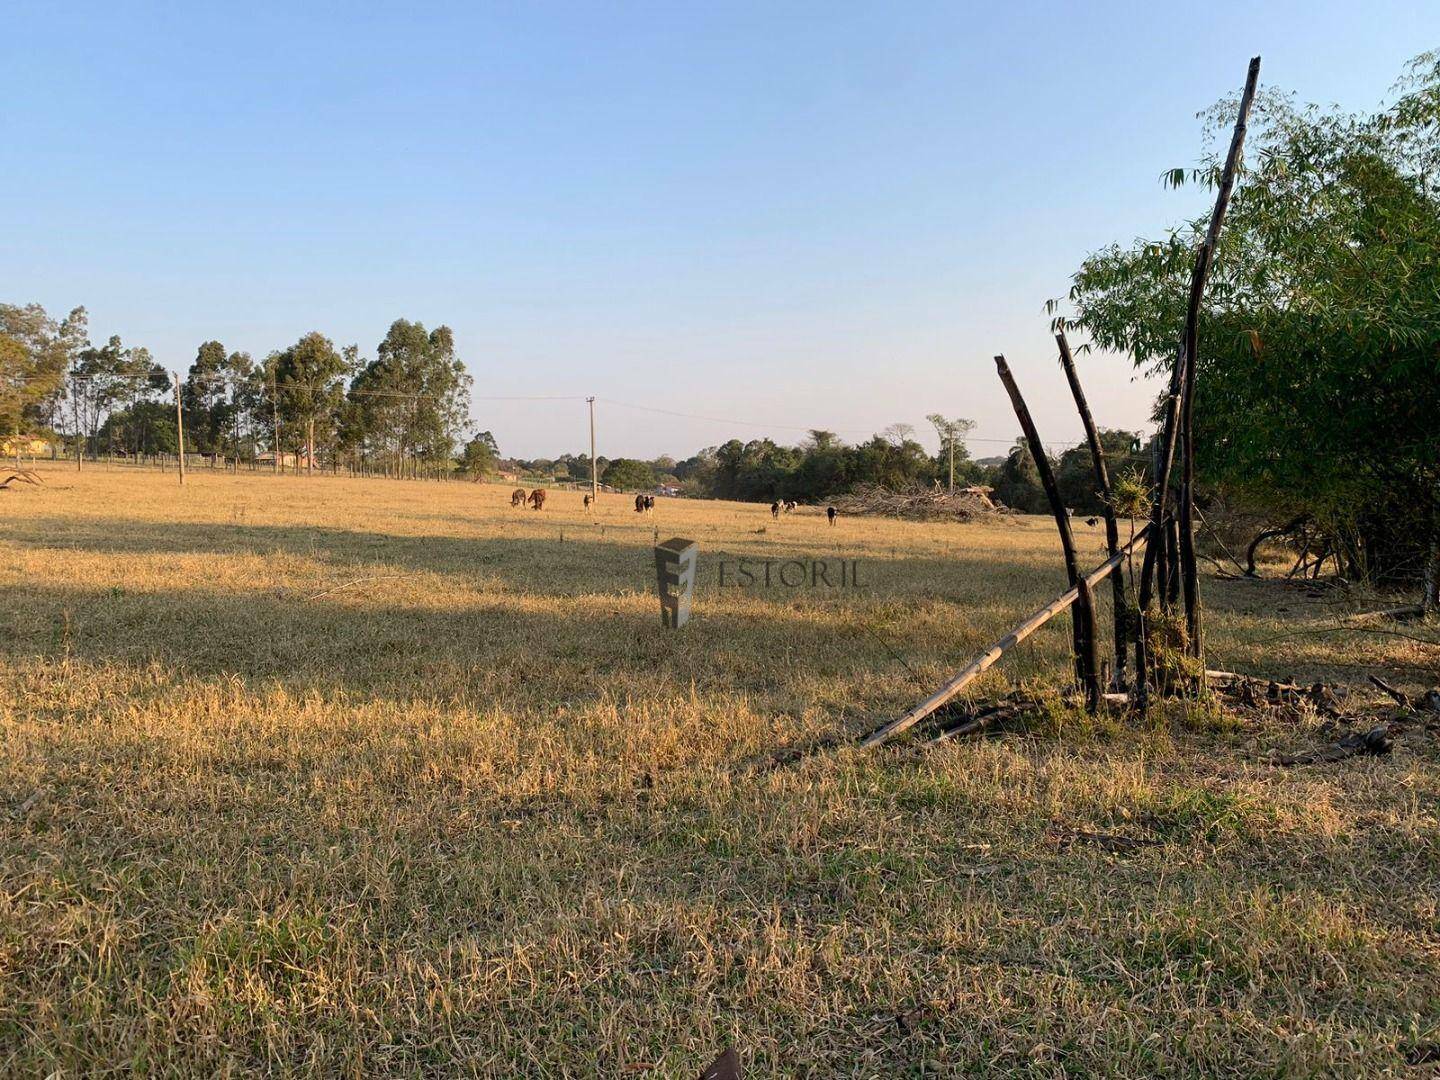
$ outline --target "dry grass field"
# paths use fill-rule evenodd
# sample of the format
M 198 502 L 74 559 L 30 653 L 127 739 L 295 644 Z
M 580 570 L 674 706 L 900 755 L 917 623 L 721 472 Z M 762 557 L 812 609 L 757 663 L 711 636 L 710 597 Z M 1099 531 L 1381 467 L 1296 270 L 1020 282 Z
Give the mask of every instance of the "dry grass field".
M 1008 625 L 1064 588 L 1053 525 L 1042 518 L 958 526 L 844 519 L 833 530 L 814 510 L 771 521 L 767 507 L 665 500 L 645 519 L 616 495 L 587 517 L 578 492 L 554 492 L 544 512 L 509 509 L 509 486 L 194 473 L 182 491 L 171 474 L 50 466 L 45 487 L 0 493 L 0 1074 L 687 1076 L 732 1044 L 750 1076 L 1393 1075 L 1440 1031 L 1440 736 L 1404 741 L 1391 756 L 1281 770 L 1264 763 L 1269 750 L 1323 744 L 1318 721 L 1231 724 L 1212 710 L 1090 722 L 1060 704 L 1069 626 L 1060 618 L 1004 661 L 977 693 L 1019 680 L 1054 701 L 1026 729 L 926 749 L 913 739 L 871 754 L 832 748 L 774 764 L 777 752 L 864 729 L 915 702 Z M 1411 689 L 1436 683 L 1440 649 L 1391 635 L 1317 631 L 1366 602 L 1275 581 L 1206 581 L 1212 664 L 1359 684 L 1373 671 Z M 743 557 L 856 559 L 859 588 L 720 588 L 717 562 Z M 702 564 L 694 619 L 678 632 L 661 629 L 650 549 L 657 534 L 698 540 Z M 1126 853 L 1055 842 L 1056 829 L 1106 830 L 1157 842 Z M 1081 527 L 1087 560 L 1099 561 L 1102 533 Z

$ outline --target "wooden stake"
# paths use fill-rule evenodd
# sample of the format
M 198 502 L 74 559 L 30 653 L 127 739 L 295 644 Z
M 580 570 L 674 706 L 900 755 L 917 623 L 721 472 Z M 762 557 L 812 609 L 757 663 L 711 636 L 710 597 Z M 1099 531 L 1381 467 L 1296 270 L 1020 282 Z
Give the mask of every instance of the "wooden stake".
M 1024 433 L 1059 531 L 1064 561 L 1071 585 L 1079 588 L 1078 602 L 1073 617 L 1077 676 L 1086 693 L 1088 707 L 1092 712 L 1098 710 L 1100 699 L 1096 645 L 1097 632 L 1092 593 L 1080 575 L 1069 518 L 1042 443 L 1024 400 L 1003 356 L 995 356 L 997 370 L 1010 398 Z
M 1098 493 L 1103 504 L 1106 532 L 1107 554 L 1112 557 L 1119 552 L 1119 535 L 1118 524 L 1112 502 L 1112 492 L 1102 446 L 1084 393 L 1078 378 L 1067 338 L 1063 331 L 1056 334 L 1061 363 L 1082 421 L 1091 453 Z M 1123 565 L 1111 574 L 1114 634 L 1114 687 L 1124 691 L 1126 683 L 1125 673 L 1128 648 L 1128 619 Z

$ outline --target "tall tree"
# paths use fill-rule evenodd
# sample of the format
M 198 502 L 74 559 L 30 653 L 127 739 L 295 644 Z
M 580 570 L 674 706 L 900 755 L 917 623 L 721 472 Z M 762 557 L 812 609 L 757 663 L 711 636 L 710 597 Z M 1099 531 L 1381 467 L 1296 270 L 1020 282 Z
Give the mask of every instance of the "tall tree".
M 377 358 L 362 367 L 351 383 L 350 394 L 359 427 L 367 444 L 390 452 L 400 467 L 417 468 L 420 461 L 448 461 L 468 426 L 470 377 L 455 352 L 453 332 L 443 325 L 428 333 L 422 324 L 401 319 L 394 321 L 377 350 Z
M 87 314 L 83 307 L 74 308 L 64 320 L 57 322 L 38 304 L 18 305 L 0 304 L 0 434 L 57 428 L 59 404 L 64 396 L 66 371 L 87 343 Z
M 187 442 L 202 454 L 218 453 L 221 436 L 227 421 L 228 392 L 227 380 L 228 358 L 224 347 L 220 342 L 211 340 L 200 345 L 181 390 L 181 396 Z
M 949 419 L 938 413 L 931 413 L 926 418 L 934 428 L 940 441 L 940 452 L 937 462 L 946 471 L 948 478 L 948 489 L 953 492 L 955 485 L 957 463 L 963 472 L 968 462 L 968 449 L 964 443 L 964 439 L 975 426 L 975 422 L 969 419 L 957 418 Z
M 496 470 L 500 455 L 498 445 L 492 433 L 484 430 L 470 440 L 466 445 L 458 463 L 461 472 L 477 481 Z
M 349 369 L 347 361 L 328 338 L 318 332 L 310 332 L 286 349 L 272 354 L 266 361 L 267 376 L 275 396 L 275 405 L 285 430 L 292 432 L 291 441 L 297 450 L 303 448 L 306 454 L 307 469 L 313 470 L 319 440 L 331 444 L 336 415 L 344 399 L 344 378 Z
M 162 367 L 155 363 L 148 349 L 141 346 L 125 347 L 118 335 L 112 335 L 104 346 L 92 346 L 79 351 L 72 369 L 83 433 L 88 435 L 97 451 L 103 421 L 116 413 L 132 415 L 138 405 L 169 389 L 170 379 Z M 104 428 L 104 445 L 112 452 L 117 448 L 132 453 L 144 452 L 140 427 L 116 422 Z
M 1440 554 L 1440 441 L 1433 432 L 1440 405 L 1440 193 L 1440 55 L 1428 54 L 1415 61 L 1391 105 L 1371 115 L 1295 107 L 1289 98 L 1271 93 L 1257 100 L 1246 157 L 1215 258 L 1200 320 L 1193 421 L 1200 479 L 1280 516 L 1308 515 L 1324 526 L 1344 553 L 1348 572 L 1392 580 L 1411 576 Z M 1106 248 L 1087 259 L 1074 277 L 1065 324 L 1086 330 L 1097 346 L 1130 353 L 1139 367 L 1157 371 L 1169 365 L 1182 330 L 1191 264 L 1207 221 L 1202 217 L 1155 241 Z M 1195 170 L 1166 173 L 1169 183 L 1216 182 L 1219 153 L 1210 153 Z M 1210 131 L 1217 135 L 1235 112 L 1229 101 L 1210 113 Z

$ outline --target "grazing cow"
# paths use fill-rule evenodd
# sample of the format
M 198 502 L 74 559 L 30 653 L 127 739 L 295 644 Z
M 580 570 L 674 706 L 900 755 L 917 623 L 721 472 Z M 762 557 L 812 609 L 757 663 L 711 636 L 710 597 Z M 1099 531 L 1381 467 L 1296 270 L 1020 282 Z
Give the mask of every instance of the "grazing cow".
M 833 527 L 835 525 L 838 514 L 837 509 L 832 505 L 827 507 L 826 513 L 829 525 Z
M 521 488 L 517 488 L 512 493 L 511 504 L 512 508 L 523 507 L 527 500 L 527 495 L 525 489 Z
M 590 493 L 586 493 L 583 497 L 583 506 L 585 511 L 588 512 L 591 510 L 594 499 L 593 495 Z
M 543 509 L 546 498 L 546 492 L 542 489 L 534 489 L 530 494 L 529 501 L 533 509 L 537 511 Z
M 634 509 L 636 513 L 643 513 L 646 507 L 645 504 L 645 496 L 642 494 L 636 494 L 634 502 Z
M 1093 516 L 1085 520 L 1086 525 L 1092 527 L 1097 526 L 1099 518 Z
M 772 518 L 776 519 L 780 516 L 781 504 L 778 500 L 777 502 L 772 502 L 770 509 L 771 510 Z

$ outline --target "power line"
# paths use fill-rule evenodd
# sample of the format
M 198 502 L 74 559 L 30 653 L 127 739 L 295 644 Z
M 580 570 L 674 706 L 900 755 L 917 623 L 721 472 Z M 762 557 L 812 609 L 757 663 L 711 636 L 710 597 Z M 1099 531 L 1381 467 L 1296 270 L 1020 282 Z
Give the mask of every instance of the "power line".
M 701 421 L 735 426 L 794 431 L 808 433 L 819 430 L 856 436 L 875 435 L 876 431 L 861 429 L 835 429 L 799 426 L 768 422 L 743 420 L 709 416 L 597 397 L 600 402 L 619 407 Z M 966 436 L 960 440 L 966 443 L 972 442 L 989 443 L 1011 446 L 1022 436 L 1007 439 Z M 1082 443 L 1046 443 L 1047 448 L 1056 447 L 1070 448 Z

